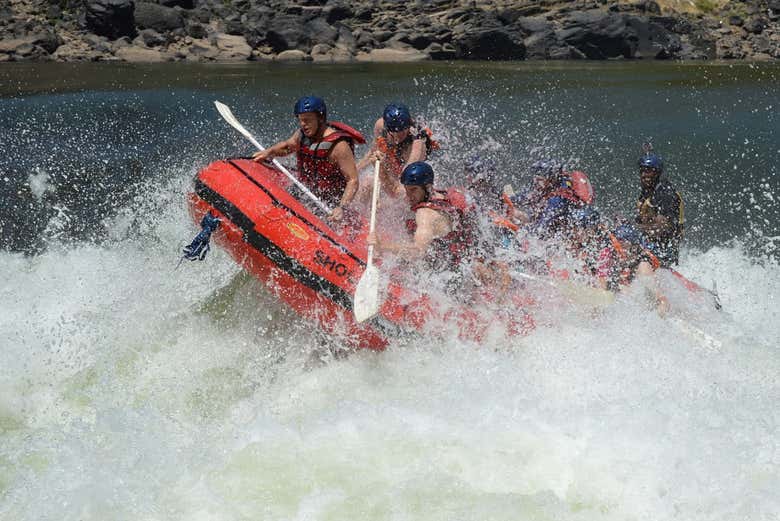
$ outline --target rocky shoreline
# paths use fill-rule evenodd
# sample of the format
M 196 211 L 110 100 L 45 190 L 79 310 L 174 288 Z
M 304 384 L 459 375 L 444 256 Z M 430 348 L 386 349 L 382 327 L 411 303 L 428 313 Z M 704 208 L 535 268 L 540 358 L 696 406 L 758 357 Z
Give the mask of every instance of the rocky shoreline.
M 666 2 L 643 0 L 624 2 L 597 0 L 474 1 L 470 0 L 298 0 L 0 0 L 0 61 L 116 61 L 139 62 L 187 61 L 258 61 L 343 63 L 356 61 L 389 62 L 433 60 L 722 59 L 780 60 L 780 0 L 735 1 L 701 0 Z

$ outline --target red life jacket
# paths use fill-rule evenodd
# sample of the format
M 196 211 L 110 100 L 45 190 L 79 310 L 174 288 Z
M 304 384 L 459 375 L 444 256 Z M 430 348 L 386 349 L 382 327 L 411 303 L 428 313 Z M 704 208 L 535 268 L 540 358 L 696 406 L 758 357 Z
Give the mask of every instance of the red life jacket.
M 594 199 L 594 193 L 591 185 L 589 179 L 586 174 L 580 171 L 573 171 L 567 174 L 565 180 L 561 186 L 550 192 L 545 195 L 543 199 L 548 200 L 554 197 L 560 197 L 581 206 L 592 204 Z
M 407 146 L 409 146 L 417 139 L 425 139 L 426 156 L 423 160 L 427 159 L 431 152 L 439 149 L 439 143 L 432 139 L 433 133 L 429 128 L 415 124 L 411 127 L 408 135 L 400 142 L 394 144 L 390 144 L 387 139 L 387 131 L 383 130 L 381 135 L 377 140 L 377 148 L 386 154 L 387 167 L 390 172 L 400 177 L 402 171 L 402 167 L 405 163 L 403 156 Z
M 456 270 L 468 256 L 475 243 L 476 235 L 470 214 L 470 208 L 463 192 L 454 188 L 447 191 L 436 191 L 441 197 L 418 203 L 410 208 L 414 212 L 422 208 L 429 208 L 445 214 L 450 218 L 452 230 L 448 234 L 433 241 L 426 256 L 426 261 L 432 269 L 441 270 Z M 407 231 L 413 235 L 416 230 L 416 219 L 411 219 L 407 221 Z
M 315 142 L 301 133 L 297 156 L 299 180 L 310 189 L 318 197 L 322 199 L 329 205 L 337 205 L 346 187 L 347 182 L 345 176 L 336 163 L 329 161 L 330 154 L 336 143 L 345 139 L 354 153 L 355 142 L 360 143 L 365 143 L 365 139 L 358 131 L 343 123 L 337 122 L 328 122 L 325 126 L 333 128 L 334 132 Z

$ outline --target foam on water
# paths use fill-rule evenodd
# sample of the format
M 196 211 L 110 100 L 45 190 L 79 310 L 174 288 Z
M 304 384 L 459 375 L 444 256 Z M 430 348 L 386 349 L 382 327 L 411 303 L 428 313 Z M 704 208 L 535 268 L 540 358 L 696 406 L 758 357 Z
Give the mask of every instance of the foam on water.
M 175 267 L 177 249 L 195 231 L 180 196 L 187 184 L 175 180 L 104 223 L 111 239 L 102 246 L 53 244 L 37 257 L 0 253 L 7 277 L 0 296 L 7 305 L 0 322 L 0 517 L 4 519 L 100 520 L 105 519 L 556 519 L 777 519 L 780 458 L 777 442 L 780 359 L 776 299 L 780 270 L 775 261 L 750 258 L 738 245 L 685 254 L 679 270 L 706 284 L 715 279 L 725 311 L 691 313 L 687 327 L 648 311 L 642 302 L 623 297 L 598 317 L 562 312 L 553 327 L 542 327 L 524 339 L 478 347 L 450 337 L 398 343 L 382 354 L 359 352 L 321 366 L 308 363 L 319 337 L 237 268 L 224 252 L 214 249 L 206 262 Z M 156 215 L 141 225 L 132 223 L 136 214 Z M 718 341 L 713 345 L 701 337 L 702 331 Z
M 237 71 L 223 92 L 180 90 L 83 93 L 2 100 L 3 120 L 11 144 L 0 174 L 8 248 L 35 256 L 0 251 L 2 313 L 0 317 L 0 520 L 186 519 L 191 520 L 389 519 L 396 520 L 771 520 L 780 518 L 780 418 L 777 223 L 776 167 L 769 154 L 776 148 L 776 81 L 769 77 L 754 85 L 735 77 L 716 89 L 705 84 L 728 70 L 715 66 L 689 77 L 684 66 L 620 73 L 620 64 L 589 72 L 589 65 L 533 70 L 514 64 L 487 64 L 453 70 L 403 69 L 341 72 L 312 68 L 310 78 L 277 67 L 268 75 L 256 65 Z M 707 287 L 715 280 L 724 311 L 692 307 L 684 293 L 669 291 L 673 313 L 665 319 L 648 310 L 640 291 L 623 295 L 599 314 L 570 305 L 547 309 L 531 336 L 478 346 L 458 340 L 450 325 L 442 325 L 443 338 L 399 339 L 384 353 L 360 352 L 318 365 L 324 339 L 241 271 L 226 253 L 214 247 L 205 262 L 175 266 L 181 249 L 197 233 L 183 201 L 195 170 L 190 164 L 247 151 L 247 144 L 212 114 L 211 99 L 224 99 L 264 144 L 292 131 L 287 91 L 322 87 L 338 119 L 370 125 L 387 97 L 406 102 L 429 123 L 446 146 L 433 162 L 443 182 L 460 178 L 464 153 L 475 151 L 494 157 L 517 189 L 526 165 L 540 154 L 557 156 L 591 174 L 603 213 L 633 211 L 635 162 L 640 139 L 655 135 L 690 208 L 687 244 L 678 270 Z M 741 164 L 740 179 L 726 175 Z

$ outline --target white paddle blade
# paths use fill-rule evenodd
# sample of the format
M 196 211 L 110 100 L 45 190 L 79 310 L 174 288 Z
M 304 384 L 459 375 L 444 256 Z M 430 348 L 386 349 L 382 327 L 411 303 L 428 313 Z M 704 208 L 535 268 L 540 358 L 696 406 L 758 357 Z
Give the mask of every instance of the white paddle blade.
M 218 101 L 213 101 L 218 111 L 225 121 L 245 137 L 259 150 L 264 150 L 264 148 L 249 132 L 245 127 L 239 123 L 228 106 Z
M 380 304 L 379 299 L 379 293 L 380 275 L 379 271 L 375 265 L 369 263 L 358 282 L 355 292 L 353 305 L 355 318 L 358 323 L 362 322 L 371 318 L 376 315 L 379 311 Z

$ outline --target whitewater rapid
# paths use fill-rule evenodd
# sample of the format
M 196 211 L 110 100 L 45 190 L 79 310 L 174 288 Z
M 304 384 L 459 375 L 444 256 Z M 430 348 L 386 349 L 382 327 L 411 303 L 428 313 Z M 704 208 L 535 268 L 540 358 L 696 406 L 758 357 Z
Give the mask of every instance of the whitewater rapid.
M 541 327 L 527 337 L 480 347 L 451 338 L 396 342 L 384 353 L 356 352 L 343 359 L 312 363 L 312 352 L 320 349 L 320 335 L 283 307 L 216 247 L 203 263 L 187 263 L 174 270 L 180 249 L 195 233 L 183 197 L 193 170 L 103 222 L 108 240 L 101 244 L 59 242 L 54 221 L 47 251 L 35 256 L 1 252 L 0 379 L 0 520 L 186 519 L 195 520 L 424 519 L 428 520 L 519 519 L 581 520 L 672 519 L 696 520 L 777 519 L 780 507 L 779 323 L 780 268 L 774 260 L 748 256 L 737 242 L 705 251 L 685 250 L 679 271 L 707 285 L 715 280 L 725 310 L 691 315 L 692 329 L 660 317 L 632 299 L 620 299 L 601 315 L 589 318 L 563 309 L 553 325 Z

